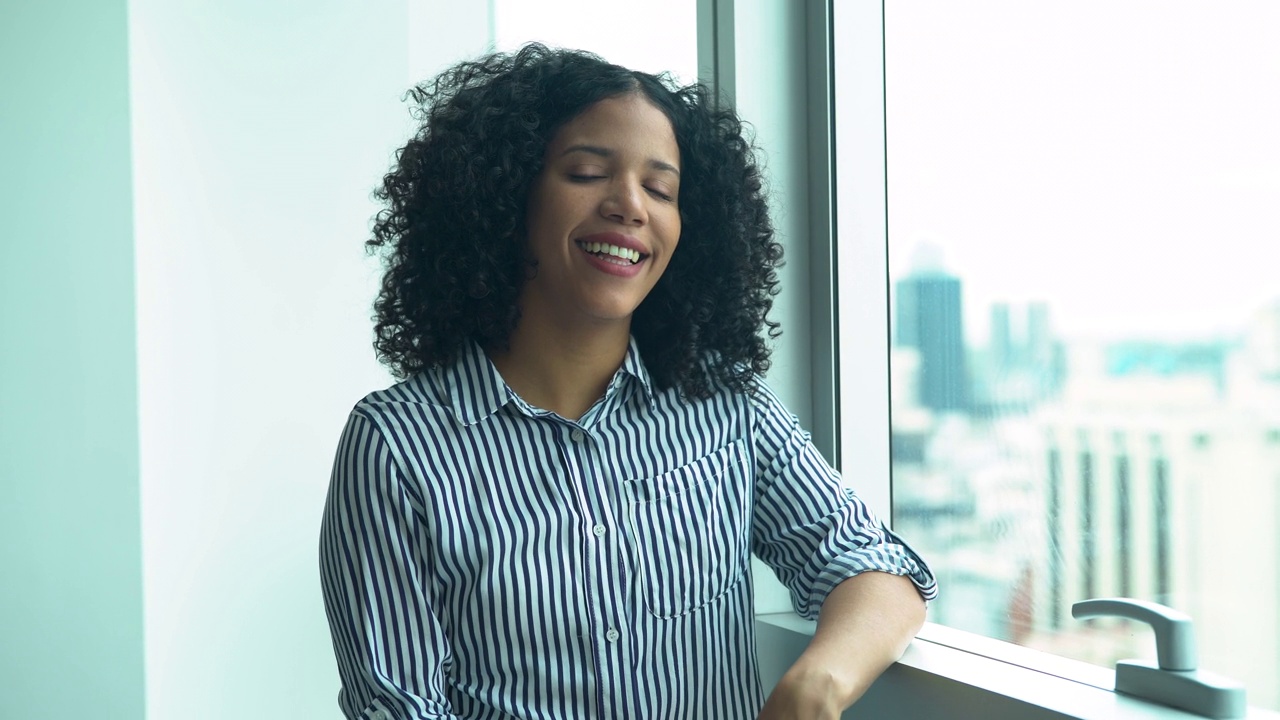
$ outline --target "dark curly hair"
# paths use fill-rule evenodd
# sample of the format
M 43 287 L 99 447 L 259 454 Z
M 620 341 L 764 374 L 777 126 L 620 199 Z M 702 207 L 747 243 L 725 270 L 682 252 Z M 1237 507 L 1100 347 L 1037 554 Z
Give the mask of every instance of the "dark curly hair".
M 666 271 L 632 316 L 631 330 L 655 384 L 693 398 L 710 396 L 718 384 L 749 392 L 771 363 L 766 337 L 778 337 L 781 326 L 767 317 L 777 290 L 783 251 L 774 234 L 753 149 L 735 112 L 719 105 L 705 85 L 677 87 L 668 74 L 656 76 L 609 64 L 593 54 L 529 44 L 513 54 L 497 53 L 459 64 L 409 92 L 421 127 L 396 156 L 397 161 L 374 196 L 387 206 L 378 213 L 368 247 L 371 253 L 383 250 L 386 270 L 376 303 L 375 350 L 398 378 L 453 362 L 469 340 L 489 349 L 505 349 L 520 317 L 518 299 L 532 266 L 525 240 L 526 203 L 532 183 L 541 170 L 547 145 L 561 127 L 598 101 L 631 93 L 642 94 L 668 117 L 674 129 L 683 169 L 679 200 L 683 232 Z

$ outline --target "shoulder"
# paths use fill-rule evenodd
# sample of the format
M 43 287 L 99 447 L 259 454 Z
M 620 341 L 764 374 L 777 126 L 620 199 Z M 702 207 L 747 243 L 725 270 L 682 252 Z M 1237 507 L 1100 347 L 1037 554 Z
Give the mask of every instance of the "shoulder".
M 353 406 L 348 416 L 348 427 L 369 426 L 387 442 L 394 446 L 403 446 L 410 435 L 418 435 L 452 423 L 452 414 L 448 395 L 428 370 L 388 387 L 368 393 Z
M 366 417 L 400 413 L 415 407 L 446 405 L 447 401 L 433 377 L 431 371 L 423 371 L 388 387 L 370 392 L 358 401 L 352 409 L 352 415 L 362 415 Z
M 369 393 L 352 406 L 340 441 L 333 475 L 348 484 L 358 483 L 404 492 L 416 508 L 430 507 L 435 489 L 428 479 L 441 477 L 448 465 L 448 458 L 456 456 L 465 430 L 454 413 L 446 392 L 428 370 L 386 388 Z
M 749 377 L 746 388 L 737 387 L 722 375 L 713 371 L 721 365 L 720 355 L 713 351 L 705 354 L 702 359 L 701 368 L 708 380 L 715 397 L 731 400 L 753 415 L 759 416 L 775 414 L 791 416 L 781 399 L 762 375 L 750 372 L 745 364 L 737 363 L 733 365 L 735 372 Z
M 766 379 L 758 374 L 750 374 L 748 386 L 744 388 L 712 369 L 718 365 L 718 358 L 712 353 L 707 353 L 700 362 L 700 370 L 706 380 L 709 391 L 706 397 L 690 397 L 684 394 L 676 386 L 656 393 L 657 406 L 659 410 L 671 414 L 691 414 L 724 420 L 735 419 L 754 425 L 763 420 L 776 423 L 781 419 L 790 420 L 796 419 Z

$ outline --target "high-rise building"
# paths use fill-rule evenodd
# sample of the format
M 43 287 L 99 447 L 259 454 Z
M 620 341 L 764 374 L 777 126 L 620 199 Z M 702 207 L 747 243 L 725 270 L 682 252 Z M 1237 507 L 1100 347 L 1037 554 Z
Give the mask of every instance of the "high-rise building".
M 1042 302 L 1033 302 L 1027 306 L 1026 327 L 1025 359 L 1028 364 L 1046 369 L 1052 366 L 1053 360 L 1053 348 L 1055 340 L 1050 320 L 1049 304 Z
M 1102 621 L 1090 629 L 1070 616 L 1071 603 L 1093 597 L 1125 596 L 1165 603 L 1190 614 L 1197 623 L 1201 666 L 1247 683 L 1252 702 L 1268 707 L 1280 702 L 1280 691 L 1273 682 L 1280 672 L 1280 649 L 1275 643 L 1280 624 L 1274 601 L 1280 591 L 1280 542 L 1274 523 L 1280 498 L 1280 385 L 1258 374 L 1261 367 L 1253 353 L 1231 358 L 1227 348 L 1191 343 L 1180 346 L 1134 342 L 1073 354 L 1072 373 L 1061 397 L 1039 408 L 1040 456 L 1046 541 L 1035 578 L 1035 640 L 1027 644 L 1060 651 L 1078 641 L 1071 653 L 1106 665 L 1134 654 L 1134 639 L 1150 637 L 1123 625 Z M 1230 358 L 1240 369 L 1234 375 L 1223 370 Z
M 964 412 L 969 409 L 970 389 L 963 332 L 960 279 L 932 269 L 926 272 L 916 272 L 898 281 L 896 285 L 896 346 L 915 348 L 920 358 L 918 388 L 920 406 L 936 411 Z
M 1007 303 L 999 302 L 992 305 L 990 309 L 990 330 L 989 353 L 988 361 L 992 372 L 999 373 L 1005 372 L 1016 363 L 1015 344 L 1012 327 L 1010 307 Z

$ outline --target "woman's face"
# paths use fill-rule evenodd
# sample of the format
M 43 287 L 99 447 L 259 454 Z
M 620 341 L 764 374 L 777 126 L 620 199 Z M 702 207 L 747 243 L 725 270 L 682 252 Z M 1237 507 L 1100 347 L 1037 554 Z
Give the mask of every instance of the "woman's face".
M 674 131 L 666 115 L 641 95 L 630 94 L 599 101 L 560 129 L 548 145 L 542 170 L 530 190 L 526 221 L 529 249 L 537 263 L 536 275 L 526 283 L 521 296 L 522 321 L 567 325 L 629 323 L 630 316 L 653 288 L 667 266 L 680 238 L 681 221 L 678 203 L 681 161 Z

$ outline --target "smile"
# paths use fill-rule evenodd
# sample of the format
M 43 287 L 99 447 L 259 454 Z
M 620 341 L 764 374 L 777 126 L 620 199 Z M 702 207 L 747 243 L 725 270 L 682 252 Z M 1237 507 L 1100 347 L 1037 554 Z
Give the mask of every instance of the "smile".
M 606 243 L 577 241 L 576 243 L 581 249 L 603 261 L 622 266 L 634 265 L 640 261 L 644 256 L 636 250 Z

